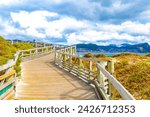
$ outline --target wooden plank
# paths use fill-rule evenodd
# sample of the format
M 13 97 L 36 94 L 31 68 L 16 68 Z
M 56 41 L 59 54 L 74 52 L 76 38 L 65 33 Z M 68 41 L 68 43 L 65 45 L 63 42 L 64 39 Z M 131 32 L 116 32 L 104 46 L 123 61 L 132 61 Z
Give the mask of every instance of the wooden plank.
M 15 82 L 14 78 L 13 80 L 11 80 L 6 83 L 4 83 L 1 87 L 0 85 L 0 90 L 4 89 L 6 87 L 11 84 Z
M 113 85 L 123 98 L 123 99 L 130 100 L 135 100 L 135 99 L 125 88 L 119 81 L 115 78 L 107 71 L 102 67 L 101 68 L 100 64 L 97 63 L 97 66 L 102 73 L 108 78 L 112 85 Z
M 0 76 L 0 80 L 2 80 L 11 76 L 15 74 L 16 71 L 13 69 L 9 72 L 4 74 L 5 75 Z
M 9 89 L 8 88 L 7 92 L 0 96 L 0 100 L 2 100 L 8 95 L 12 92 L 14 91 L 14 87 L 13 87 Z
M 7 69 L 15 65 L 15 61 L 11 61 L 7 63 L 7 64 L 0 66 L 0 71 Z

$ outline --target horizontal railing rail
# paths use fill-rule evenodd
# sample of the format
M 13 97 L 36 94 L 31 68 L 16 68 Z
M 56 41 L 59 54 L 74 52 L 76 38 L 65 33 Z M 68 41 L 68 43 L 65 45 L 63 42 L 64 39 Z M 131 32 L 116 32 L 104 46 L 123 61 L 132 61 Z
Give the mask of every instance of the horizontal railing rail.
M 9 60 L 5 65 L 0 66 L 0 74 L 1 72 L 0 79 L 0 99 L 5 99 L 5 96 L 6 98 L 9 94 L 14 93 L 15 84 L 17 83 L 15 83 L 16 79 L 16 71 L 14 70 L 14 66 L 15 66 L 19 56 L 20 52 L 19 50 L 14 56 L 14 59 Z
M 26 50 L 22 50 L 21 53 L 21 57 L 33 56 L 38 55 L 39 55 L 51 52 L 55 50 L 55 46 L 53 45 L 51 46 L 43 47 L 31 49 Z

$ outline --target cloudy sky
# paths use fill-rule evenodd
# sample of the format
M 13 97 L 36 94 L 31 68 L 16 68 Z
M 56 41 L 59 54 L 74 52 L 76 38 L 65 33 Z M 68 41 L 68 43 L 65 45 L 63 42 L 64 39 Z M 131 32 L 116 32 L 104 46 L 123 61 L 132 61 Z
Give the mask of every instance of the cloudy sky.
M 127 43 L 134 44 L 138 43 L 147 42 L 150 44 L 150 0 L 0 0 L 0 35 L 8 39 L 34 40 L 39 41 L 48 42 L 69 44 L 86 43 L 95 43 L 101 45 L 115 44 L 119 45 L 123 43 Z

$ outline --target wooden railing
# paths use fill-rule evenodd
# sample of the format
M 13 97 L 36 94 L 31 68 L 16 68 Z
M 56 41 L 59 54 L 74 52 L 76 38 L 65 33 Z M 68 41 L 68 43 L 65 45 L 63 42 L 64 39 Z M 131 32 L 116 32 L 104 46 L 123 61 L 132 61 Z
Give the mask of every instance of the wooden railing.
M 13 56 L 15 56 L 14 59 L 9 60 L 5 65 L 0 66 L 0 99 L 5 99 L 9 98 L 10 93 L 12 96 L 14 93 L 16 82 L 16 70 L 15 72 L 14 67 L 16 63 L 19 56 L 20 51 L 19 51 Z
M 93 59 L 82 57 L 76 55 L 76 48 L 75 46 L 71 46 L 69 47 L 63 48 L 55 51 L 55 64 L 69 72 L 81 79 L 92 86 L 93 86 L 99 99 L 103 99 L 107 100 L 111 99 L 112 95 L 112 91 L 111 90 L 112 86 L 117 90 L 122 97 L 123 99 L 130 100 L 134 100 L 134 98 L 122 85 L 113 75 L 114 73 L 114 62 L 112 61 L 98 61 Z M 107 67 L 107 71 L 106 69 Z
M 21 53 L 22 53 L 21 56 L 23 57 L 30 56 L 39 55 L 45 53 L 47 53 L 52 52 L 50 51 L 54 49 L 54 46 L 49 46 L 47 47 L 43 47 L 37 48 L 26 50 L 22 50 Z

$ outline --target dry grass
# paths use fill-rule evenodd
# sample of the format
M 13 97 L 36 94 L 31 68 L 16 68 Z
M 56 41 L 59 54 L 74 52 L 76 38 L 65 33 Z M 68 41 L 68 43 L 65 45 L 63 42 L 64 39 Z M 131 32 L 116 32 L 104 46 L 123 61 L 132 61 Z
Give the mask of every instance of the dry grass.
M 124 53 L 126 54 L 121 54 L 113 56 L 114 57 L 109 57 L 105 56 L 97 57 L 93 55 L 92 57 L 99 60 L 110 60 L 114 59 L 118 61 L 115 64 L 115 75 L 116 77 L 130 93 L 137 99 L 150 99 L 150 58 L 147 54 L 147 56 L 143 56 L 134 54 Z M 120 99 L 120 97 L 116 91 L 114 89 L 113 94 L 113 99 Z

